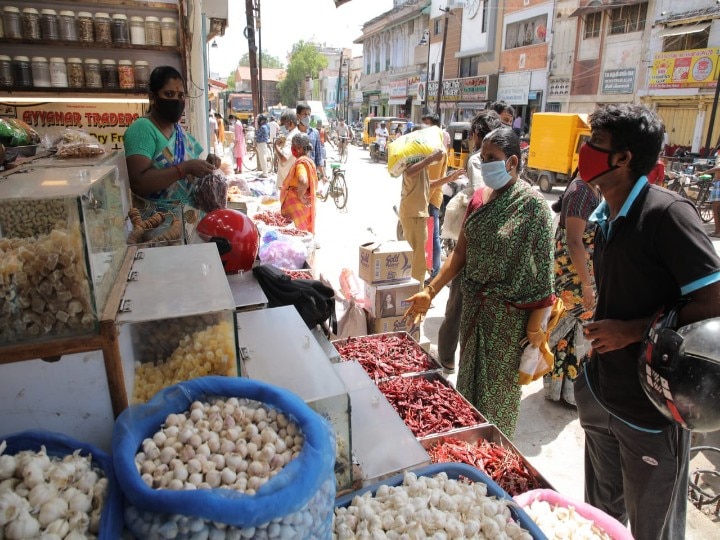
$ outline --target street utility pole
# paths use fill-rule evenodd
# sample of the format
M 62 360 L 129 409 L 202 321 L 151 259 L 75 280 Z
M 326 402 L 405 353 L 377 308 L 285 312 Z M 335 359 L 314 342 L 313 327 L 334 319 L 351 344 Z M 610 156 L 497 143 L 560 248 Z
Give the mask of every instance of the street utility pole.
M 336 121 L 340 116 L 338 113 L 339 107 L 341 84 L 342 68 L 344 51 L 345 50 L 341 49 L 338 72 L 338 77 L 336 93 L 335 108 L 335 117 Z
M 259 104 L 258 100 L 259 96 L 258 86 L 257 49 L 255 42 L 254 9 L 253 0 L 246 0 L 246 25 L 244 34 L 248 42 L 248 52 L 250 67 L 251 88 L 253 104 L 253 110 L 255 119 L 259 112 Z
M 716 70 L 715 79 L 716 85 L 709 123 L 705 145 L 705 153 L 704 157 L 706 158 L 710 156 L 712 149 L 711 145 L 712 141 L 712 137 L 718 104 L 720 96 L 720 65 Z
M 348 61 L 347 84 L 346 107 L 346 123 L 349 124 L 350 122 L 350 91 L 351 65 L 351 61 Z
M 440 60 L 438 78 L 438 85 L 436 107 L 435 113 L 440 117 L 440 105 L 442 96 L 443 82 L 443 74 L 448 28 L 448 23 L 450 10 L 449 6 L 444 8 L 439 9 L 445 13 L 444 20 L 444 26 Z
M 263 88 L 262 65 L 262 41 L 261 18 L 260 4 L 261 0 L 256 0 L 256 25 L 258 36 L 258 47 L 259 51 L 258 58 L 258 93 L 259 111 L 262 112 L 265 110 L 263 98 Z

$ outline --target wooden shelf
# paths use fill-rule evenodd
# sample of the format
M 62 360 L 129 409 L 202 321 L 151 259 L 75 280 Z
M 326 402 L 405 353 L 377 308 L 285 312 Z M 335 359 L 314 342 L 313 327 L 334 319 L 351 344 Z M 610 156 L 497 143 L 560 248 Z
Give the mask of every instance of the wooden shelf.
M 156 51 L 161 52 L 180 53 L 179 46 L 164 46 L 138 45 L 114 43 L 106 43 L 56 40 L 41 40 L 6 38 L 0 38 L 0 46 L 5 45 L 28 45 L 42 47 L 62 47 L 84 49 L 95 49 L 118 50 L 122 49 L 144 51 Z M 30 53 L 22 52 L 26 56 L 32 56 Z M 13 51 L 15 56 L 17 51 Z
M 178 4 L 154 1 L 130 0 L 36 0 L 38 1 L 24 7 L 47 8 L 53 6 L 67 6 L 72 5 L 75 10 L 80 11 L 91 11 L 105 7 L 118 9 L 119 10 L 126 9 L 152 11 L 167 11 L 177 13 Z M 66 9 L 72 9 L 70 6 Z
M 96 88 L 64 88 L 48 87 L 18 88 L 14 87 L 10 88 L 4 88 L 0 87 L 0 97 L 7 98 L 29 94 L 44 94 L 51 96 L 54 94 L 78 94 L 82 95 L 93 94 L 103 95 L 105 97 L 121 96 L 126 97 L 129 95 L 135 95 L 143 97 L 147 97 L 148 91 L 144 89 Z

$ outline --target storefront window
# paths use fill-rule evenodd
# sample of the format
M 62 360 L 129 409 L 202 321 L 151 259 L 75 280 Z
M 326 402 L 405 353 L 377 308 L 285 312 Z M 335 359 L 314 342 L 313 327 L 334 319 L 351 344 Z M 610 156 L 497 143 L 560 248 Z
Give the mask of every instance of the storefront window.
M 596 38 L 600 36 L 601 25 L 602 19 L 602 12 L 598 12 L 587 15 L 584 19 L 584 26 L 583 39 L 587 39 Z
M 623 34 L 633 32 L 642 31 L 645 27 L 648 3 L 642 3 L 629 6 L 625 6 L 613 9 L 610 13 L 611 24 L 610 33 L 612 35 Z

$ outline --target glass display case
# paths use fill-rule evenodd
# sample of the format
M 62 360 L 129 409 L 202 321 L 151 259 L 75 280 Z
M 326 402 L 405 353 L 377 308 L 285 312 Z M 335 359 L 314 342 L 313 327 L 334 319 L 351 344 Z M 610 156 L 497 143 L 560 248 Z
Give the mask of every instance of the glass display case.
M 338 492 L 352 486 L 352 453 L 350 400 L 344 384 L 335 371 L 327 356 L 303 321 L 294 306 L 285 306 L 237 313 L 238 338 L 242 375 L 276 385 L 296 393 L 312 408 L 331 422 L 336 431 L 336 479 Z
M 97 328 L 98 314 L 102 312 L 126 250 L 122 201 L 124 186 L 118 179 L 117 167 L 69 167 L 63 169 L 41 168 L 9 174 L 0 179 L 0 346 L 28 341 L 45 340 L 94 332 Z
M 144 403 L 160 390 L 176 383 L 207 375 L 238 376 L 237 335 L 234 315 L 235 305 L 216 245 L 210 244 L 148 248 L 139 251 L 132 267 L 116 321 L 119 327 L 120 349 L 128 396 L 131 403 Z

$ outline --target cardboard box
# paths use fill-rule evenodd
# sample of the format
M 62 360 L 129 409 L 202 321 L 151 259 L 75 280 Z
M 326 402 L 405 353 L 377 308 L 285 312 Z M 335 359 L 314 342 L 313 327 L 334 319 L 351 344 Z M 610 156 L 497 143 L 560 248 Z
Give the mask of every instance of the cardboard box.
M 373 284 L 406 281 L 411 278 L 411 271 L 412 249 L 407 241 L 389 241 L 385 242 L 373 242 L 360 245 L 359 270 L 359 277 L 368 283 Z
M 410 319 L 406 319 L 402 316 L 381 318 L 374 318 L 368 314 L 368 332 L 374 334 L 378 334 L 392 332 L 407 332 L 411 337 L 417 341 L 420 341 L 420 326 L 413 325 Z
M 416 280 L 412 278 L 410 280 L 398 283 L 380 284 L 370 284 L 365 282 L 364 292 L 365 294 L 364 302 L 365 308 L 373 318 L 395 317 L 404 315 L 409 306 L 405 300 L 421 290 L 420 283 Z

